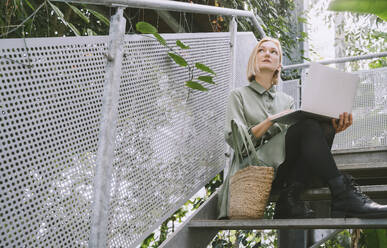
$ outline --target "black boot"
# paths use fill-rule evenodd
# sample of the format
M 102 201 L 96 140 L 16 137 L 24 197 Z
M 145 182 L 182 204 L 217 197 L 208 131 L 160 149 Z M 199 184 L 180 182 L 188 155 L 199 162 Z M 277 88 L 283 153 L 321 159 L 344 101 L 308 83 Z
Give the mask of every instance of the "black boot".
M 334 218 L 357 217 L 362 218 L 380 218 L 387 217 L 387 205 L 381 205 L 373 201 L 367 196 L 359 191 L 354 182 L 353 177 L 346 175 L 342 175 L 327 181 L 332 195 L 331 210 L 331 217 Z
M 300 200 L 300 194 L 305 190 L 305 185 L 298 182 L 294 182 L 281 190 L 279 198 L 276 204 L 275 211 L 274 219 L 278 219 L 301 218 L 314 218 L 314 211 L 306 207 L 305 202 Z

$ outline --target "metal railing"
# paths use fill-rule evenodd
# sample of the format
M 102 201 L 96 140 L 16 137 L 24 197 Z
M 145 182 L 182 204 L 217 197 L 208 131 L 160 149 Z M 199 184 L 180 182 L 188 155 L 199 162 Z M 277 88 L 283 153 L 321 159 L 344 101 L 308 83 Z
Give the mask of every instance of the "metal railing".
M 195 13 L 217 15 L 229 16 L 238 17 L 245 17 L 250 18 L 253 24 L 257 29 L 262 36 L 267 36 L 261 26 L 265 26 L 263 22 L 259 17 L 255 16 L 253 12 L 233 9 L 227 8 L 222 8 L 214 6 L 203 5 L 191 3 L 178 2 L 174 1 L 166 0 L 55 0 L 53 1 L 95 4 L 119 7 L 129 7 L 136 8 L 153 9 L 169 11 L 179 11 L 189 13 Z
M 383 57 L 387 57 L 387 52 L 380 52 L 378 53 L 373 53 L 365 55 L 356 56 L 346 57 L 331 59 L 316 61 L 318 63 L 326 65 L 330 64 L 341 63 L 356 61 L 361 60 L 377 58 Z M 283 70 L 289 70 L 293 69 L 306 68 L 310 66 L 310 63 L 300 63 L 302 64 L 287 65 L 283 67 Z

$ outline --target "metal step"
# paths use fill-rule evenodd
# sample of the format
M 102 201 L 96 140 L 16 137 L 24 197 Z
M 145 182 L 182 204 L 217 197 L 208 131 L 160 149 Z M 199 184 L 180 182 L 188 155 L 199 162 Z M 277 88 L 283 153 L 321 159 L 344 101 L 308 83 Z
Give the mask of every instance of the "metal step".
M 361 191 L 371 198 L 374 199 L 385 199 L 387 196 L 387 185 L 369 185 L 365 186 L 359 186 Z M 301 197 L 302 199 L 307 200 L 329 200 L 331 199 L 330 192 L 328 188 L 321 188 L 317 189 L 311 189 L 306 191 Z
M 353 176 L 356 180 L 359 185 L 376 185 L 387 184 L 387 161 L 383 162 L 362 163 L 348 164 L 339 164 L 338 167 L 340 171 L 347 173 Z
M 359 186 L 361 191 L 371 198 L 374 199 L 386 199 L 387 197 L 387 185 L 368 185 L 364 186 Z M 305 193 L 301 195 L 301 199 L 304 200 L 308 201 L 317 200 L 330 200 L 331 198 L 329 189 L 325 187 L 325 188 L 310 189 L 305 191 Z M 277 200 L 279 196 L 279 192 L 273 192 L 270 196 L 269 201 L 277 201 Z
M 387 160 L 387 146 L 383 146 L 385 147 L 379 147 L 361 148 L 341 150 L 333 150 L 332 153 L 336 162 L 338 165 L 343 164 L 363 164 L 367 163 L 369 164 L 373 163 L 386 162 Z
M 341 218 L 320 218 L 316 219 L 283 219 L 275 220 L 271 219 L 247 220 L 192 220 L 188 225 L 189 228 L 197 228 L 223 230 L 244 230 L 277 229 L 335 229 L 358 228 L 387 228 L 387 219 L 370 219 L 348 218 L 347 219 Z

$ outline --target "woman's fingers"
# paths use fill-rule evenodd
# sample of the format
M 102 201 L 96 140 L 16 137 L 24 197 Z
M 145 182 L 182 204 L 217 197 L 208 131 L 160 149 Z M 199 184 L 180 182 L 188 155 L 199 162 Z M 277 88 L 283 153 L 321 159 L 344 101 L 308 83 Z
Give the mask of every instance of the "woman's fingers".
M 352 114 L 348 114 L 346 111 L 344 114 L 343 112 L 343 125 L 340 129 L 340 131 L 344 131 L 345 130 L 350 126 L 352 125 L 353 121 L 353 119 Z
M 353 122 L 353 118 L 352 114 L 348 114 L 347 112 L 342 113 L 344 114 L 340 114 L 339 119 L 332 119 L 332 125 L 333 127 L 336 131 L 336 133 L 346 130 L 349 126 L 351 126 Z
M 352 125 L 353 119 L 352 118 L 352 114 L 345 113 L 346 115 L 346 122 L 345 129 Z
M 344 115 L 342 114 L 340 114 L 339 125 L 340 132 L 342 130 L 344 123 Z

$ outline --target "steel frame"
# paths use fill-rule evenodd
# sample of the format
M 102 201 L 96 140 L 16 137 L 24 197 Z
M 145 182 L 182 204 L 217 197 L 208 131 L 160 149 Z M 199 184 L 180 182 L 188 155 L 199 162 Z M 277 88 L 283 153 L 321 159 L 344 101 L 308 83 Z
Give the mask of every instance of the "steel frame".
M 178 11 L 190 13 L 210 14 L 215 15 L 220 15 L 238 17 L 246 17 L 250 18 L 252 22 L 255 27 L 263 37 L 266 35 L 262 27 L 264 24 L 262 20 L 252 12 L 248 11 L 217 7 L 198 4 L 178 2 L 174 1 L 166 0 L 55 0 L 53 1 L 67 2 L 71 2 L 89 4 L 93 4 L 111 6 L 117 6 L 137 8 L 152 9 L 162 10 L 169 11 Z

